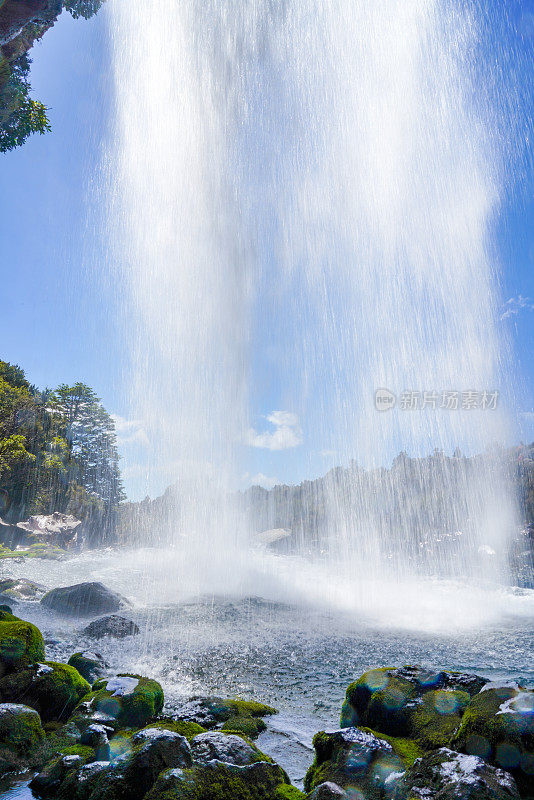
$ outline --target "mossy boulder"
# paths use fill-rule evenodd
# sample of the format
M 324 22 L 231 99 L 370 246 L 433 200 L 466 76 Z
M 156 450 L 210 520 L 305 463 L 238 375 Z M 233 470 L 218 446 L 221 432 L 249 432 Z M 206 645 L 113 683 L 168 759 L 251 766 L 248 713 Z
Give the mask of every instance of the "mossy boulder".
M 294 786 L 287 784 L 280 784 L 276 789 L 272 800 L 305 800 L 306 795 L 302 792 Z
M 13 614 L 11 609 L 7 606 L 2 606 L 4 607 L 0 607 L 0 622 L 16 622 L 21 620 Z
M 406 666 L 399 669 L 382 668 L 370 670 L 348 687 L 341 715 L 341 727 L 356 726 L 366 726 L 391 736 L 416 738 L 430 748 L 444 745 L 449 742 L 460 722 L 463 711 L 470 697 L 480 690 L 486 681 L 479 676 L 455 672 L 431 671 L 418 666 Z
M 178 720 L 170 718 L 161 718 L 150 724 L 153 727 L 173 731 L 183 736 L 189 740 L 195 736 L 206 731 L 206 729 L 196 723 L 184 720 Z
M 458 753 L 446 748 L 442 748 L 435 751 L 427 753 L 402 775 L 397 777 L 390 787 L 395 800 L 410 800 L 414 798 L 439 798 L 439 800 L 518 800 L 519 796 L 514 780 L 509 773 L 488 764 L 481 758 Z
M 289 785 L 288 777 L 279 766 L 269 762 L 258 762 L 250 765 L 240 766 L 213 761 L 207 764 L 194 767 L 190 769 L 175 769 L 162 772 L 152 789 L 146 796 L 146 800 L 273 800 L 273 797 L 284 797 L 276 794 L 280 786 Z
M 3 701 L 14 702 L 23 699 L 25 703 L 39 712 L 43 721 L 48 722 L 54 720 L 66 720 L 78 704 L 91 690 L 90 685 L 73 667 L 55 662 L 43 662 L 31 666 L 26 669 L 6 676 L 0 680 L 0 697 Z
M 211 759 L 239 766 L 243 766 L 261 761 L 272 761 L 269 757 L 264 754 L 249 740 L 243 736 L 225 733 L 221 731 L 208 731 L 194 737 L 191 741 L 191 752 L 196 763 L 208 763 Z
M 38 774 L 33 777 L 29 785 L 33 793 L 38 797 L 55 797 L 68 776 L 77 774 L 81 767 L 91 759 L 93 755 L 92 750 L 84 754 L 76 752 L 64 754 L 52 758 Z
M 212 728 L 221 723 L 225 723 L 232 718 L 259 718 L 277 713 L 276 709 L 257 701 L 249 701 L 238 698 L 234 699 L 225 699 L 215 696 L 211 697 L 194 697 L 180 707 L 177 712 L 177 716 L 182 719 L 195 722 L 206 728 Z
M 23 578 L 5 578 L 0 580 L 0 592 L 4 595 L 16 601 L 31 601 L 40 599 L 45 594 L 47 590 L 45 586 Z
M 2 703 L 0 707 L 0 747 L 7 749 L 22 757 L 28 757 L 44 739 L 45 735 L 39 715 L 34 709 L 22 704 Z
M 162 687 L 157 681 L 139 675 L 121 674 L 111 678 L 97 681 L 93 686 L 93 690 L 74 711 L 71 719 L 82 729 L 94 722 L 100 722 L 109 725 L 116 730 L 125 727 L 141 728 L 160 713 L 163 707 L 164 699 Z
M 91 651 L 75 652 L 69 659 L 68 664 L 76 669 L 82 676 L 86 680 L 91 684 L 104 676 L 107 665 L 104 659 L 99 653 L 95 653 Z
M 161 772 L 169 768 L 179 769 L 193 766 L 189 744 L 185 738 L 174 732 L 155 728 L 146 728 L 130 736 L 128 750 L 112 762 L 97 761 L 80 766 L 79 771 L 68 773 L 58 792 L 58 797 L 81 800 L 141 800 L 153 785 Z
M 228 719 L 222 726 L 221 730 L 231 732 L 241 733 L 252 739 L 254 739 L 258 737 L 260 733 L 266 730 L 266 724 L 262 718 L 257 717 L 233 716 Z
M 45 649 L 43 637 L 37 627 L 28 622 L 17 620 L 5 620 L 0 622 L 0 676 L 25 668 L 30 664 L 43 661 L 45 657 Z
M 532 790 L 534 783 L 534 692 L 524 690 L 516 685 L 502 685 L 488 684 L 485 688 L 471 699 L 464 713 L 461 724 L 453 740 L 453 747 L 465 753 L 482 757 L 488 762 L 508 771 L 513 774 L 522 793 Z
M 324 782 L 332 782 L 344 788 L 351 787 L 363 793 L 368 800 L 379 800 L 383 795 L 383 789 L 386 781 L 391 774 L 405 770 L 403 764 L 389 743 L 367 731 L 352 727 L 330 733 L 320 732 L 314 736 L 315 759 L 306 775 L 304 783 L 305 789 L 309 792 Z

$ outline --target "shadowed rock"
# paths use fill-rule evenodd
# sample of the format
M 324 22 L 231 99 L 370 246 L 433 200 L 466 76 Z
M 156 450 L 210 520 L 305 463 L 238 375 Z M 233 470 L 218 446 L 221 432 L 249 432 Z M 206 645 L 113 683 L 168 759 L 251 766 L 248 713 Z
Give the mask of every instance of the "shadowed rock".
M 87 582 L 70 586 L 57 588 L 50 591 L 42 598 L 41 603 L 46 607 L 63 614 L 73 616 L 88 616 L 117 611 L 124 607 L 129 605 L 128 601 L 120 595 L 110 590 L 99 582 Z

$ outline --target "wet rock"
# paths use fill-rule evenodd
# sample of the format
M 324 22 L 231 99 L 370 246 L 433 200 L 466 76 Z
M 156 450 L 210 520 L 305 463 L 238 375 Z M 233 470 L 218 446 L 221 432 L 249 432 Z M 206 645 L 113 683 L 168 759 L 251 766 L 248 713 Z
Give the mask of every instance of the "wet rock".
M 433 671 L 416 666 L 407 666 L 400 669 L 375 669 L 368 672 L 348 687 L 341 717 L 341 727 L 356 725 L 365 726 L 384 734 L 396 737 L 410 737 L 416 739 L 424 748 L 434 748 L 448 744 L 460 724 L 463 712 L 471 696 L 478 692 L 486 682 L 484 678 L 474 675 L 453 672 Z
M 41 599 L 47 591 L 46 587 L 42 585 L 26 579 L 7 578 L 0 580 L 0 591 L 3 597 L 16 601 L 32 601 Z
M 83 757 L 79 755 L 68 755 L 52 759 L 38 774 L 34 776 L 30 782 L 29 786 L 35 796 L 40 797 L 54 797 L 63 782 L 69 773 L 79 769 L 84 763 Z
M 347 794 L 341 787 L 334 783 L 330 782 L 324 782 L 318 786 L 307 796 L 307 800 L 343 800 L 347 799 Z
M 86 680 L 91 684 L 104 675 L 106 670 L 109 666 L 101 654 L 90 651 L 82 651 L 73 654 L 68 660 L 68 664 L 76 669 L 82 676 Z
M 81 730 L 85 730 L 87 726 L 93 723 L 108 725 L 116 730 L 120 727 L 143 727 L 161 712 L 164 700 L 163 691 L 160 685 L 157 681 L 136 675 L 121 674 L 112 678 L 97 681 L 93 686 L 93 691 L 75 709 L 71 719 Z
M 433 798 L 437 800 L 517 800 L 519 796 L 514 780 L 507 772 L 493 767 L 477 756 L 461 754 L 446 748 L 442 748 L 436 751 L 427 753 L 420 759 L 403 775 L 398 777 L 392 793 L 395 800 L 407 800 L 411 798 Z
M 525 690 L 512 682 L 503 684 L 487 683 L 480 692 L 472 697 L 464 713 L 460 727 L 453 740 L 453 747 L 465 753 L 482 757 L 490 763 L 512 773 L 521 792 L 531 791 L 534 780 L 534 692 Z
M 140 632 L 138 626 L 133 622 L 123 617 L 115 615 L 111 615 L 94 621 L 84 628 L 83 633 L 88 636 L 94 638 L 102 638 L 106 636 L 110 636 L 114 638 L 124 638 L 131 635 L 138 635 Z
M 20 757 L 28 757 L 41 742 L 45 735 L 39 715 L 34 709 L 22 704 L 8 703 L 1 703 L 0 708 L 0 748 L 8 750 Z
M 66 548 L 70 546 L 75 539 L 82 522 L 72 515 L 63 514 L 59 511 L 48 515 L 33 515 L 26 521 L 17 523 L 17 528 L 23 532 L 23 541 L 27 544 L 44 544 Z
M 0 677 L 16 671 L 25 669 L 30 664 L 44 660 L 45 656 L 44 640 L 39 630 L 30 623 L 16 619 L 0 621 Z
M 44 662 L 31 665 L 27 668 L 5 676 L 0 681 L 0 697 L 3 702 L 14 702 L 23 697 L 26 704 L 38 711 L 44 722 L 55 720 L 66 720 L 83 697 L 90 692 L 91 688 L 89 684 L 73 667 L 55 662 Z
M 192 761 L 189 745 L 185 738 L 173 732 L 152 728 L 141 730 L 132 737 L 130 750 L 109 764 L 101 760 L 83 766 L 75 773 L 70 773 L 60 787 L 59 797 L 98 800 L 141 800 L 154 784 L 160 773 L 169 768 L 181 769 L 191 767 Z
M 48 592 L 41 600 L 42 605 L 60 613 L 73 616 L 88 616 L 117 611 L 122 608 L 129 605 L 128 601 L 120 595 L 110 590 L 101 583 L 97 582 L 86 582 L 80 584 L 64 587 L 59 587 Z
M 305 789 L 309 792 L 326 782 L 332 782 L 344 788 L 355 787 L 368 798 L 379 798 L 386 781 L 391 774 L 404 771 L 403 764 L 389 743 L 367 732 L 351 727 L 330 733 L 322 732 L 315 735 L 313 742 L 316 754 L 314 762 L 307 772 L 304 783 Z
M 226 764 L 215 761 L 188 769 L 173 769 L 162 772 L 151 791 L 147 794 L 145 800 L 169 800 L 174 797 L 183 800 L 253 800 L 267 800 L 274 797 L 284 798 L 284 794 L 279 792 L 280 788 L 289 784 L 289 780 L 284 772 L 278 765 L 263 761 L 244 766 Z
M 256 701 L 248 701 L 237 699 L 224 699 L 216 696 L 208 697 L 200 697 L 196 696 L 177 708 L 175 714 L 177 718 L 194 722 L 206 728 L 212 728 L 221 723 L 225 723 L 232 718 L 239 717 L 243 719 L 256 719 L 277 713 L 274 708 Z
M 82 746 L 87 746 L 93 748 L 95 752 L 96 761 L 108 761 L 110 758 L 110 747 L 108 735 L 113 733 L 112 729 L 101 724 L 93 723 L 87 727 L 80 737 L 79 741 Z
M 205 764 L 212 760 L 217 760 L 225 763 L 243 766 L 254 763 L 260 759 L 261 755 L 258 750 L 254 748 L 240 737 L 232 734 L 226 734 L 216 731 L 210 731 L 195 736 L 191 741 L 191 751 L 195 762 Z

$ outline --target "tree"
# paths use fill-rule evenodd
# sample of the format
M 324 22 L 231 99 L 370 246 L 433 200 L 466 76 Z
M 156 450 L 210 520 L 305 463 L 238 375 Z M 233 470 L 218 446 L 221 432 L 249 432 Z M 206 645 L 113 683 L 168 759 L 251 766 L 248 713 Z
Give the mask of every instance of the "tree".
M 1 119 L 0 130 L 0 152 L 6 152 L 22 145 L 33 132 L 43 134 L 51 130 L 46 113 L 47 109 L 41 102 L 35 100 L 30 97 L 31 87 L 28 78 L 31 60 L 24 54 L 9 66 L 4 60 L 3 69 L 9 74 L 3 86 L 0 114 Z

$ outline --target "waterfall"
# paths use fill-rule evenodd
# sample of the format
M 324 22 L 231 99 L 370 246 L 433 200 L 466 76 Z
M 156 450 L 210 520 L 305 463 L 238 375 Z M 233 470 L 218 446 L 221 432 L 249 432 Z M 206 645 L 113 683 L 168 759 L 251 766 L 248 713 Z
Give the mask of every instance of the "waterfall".
M 415 456 L 455 449 L 474 454 L 511 435 L 503 396 L 503 367 L 509 355 L 498 325 L 498 265 L 492 231 L 504 183 L 501 137 L 507 123 L 489 78 L 483 5 L 453 0 L 155 0 L 137 4 L 113 0 L 108 11 L 112 39 L 117 116 L 106 162 L 110 177 L 108 223 L 113 261 L 118 263 L 132 363 L 132 415 L 142 420 L 153 448 L 148 470 L 163 470 L 179 484 L 175 512 L 165 527 L 203 575 L 222 569 L 230 575 L 247 536 L 247 520 L 233 497 L 246 466 L 249 419 L 273 395 L 272 403 L 299 415 L 305 434 L 304 462 L 320 449 L 331 450 L 340 464 L 352 459 L 374 474 L 402 449 Z M 337 487 L 325 499 L 331 560 L 353 575 L 404 577 L 412 570 L 411 556 L 427 533 L 429 509 L 423 515 L 406 500 L 393 520 L 380 512 L 357 481 L 342 505 Z M 497 580 L 506 577 L 506 544 L 514 523 L 514 506 L 497 462 L 466 474 L 447 517 L 465 526 L 458 565 L 432 563 L 432 573 Z M 376 410 L 377 391 L 396 402 L 390 410 Z M 391 479 L 391 491 L 400 492 L 407 475 L 398 469 Z M 439 497 L 428 497 L 431 518 L 439 521 Z M 488 547 L 496 556 L 483 560 L 479 548 Z M 391 536 L 400 543 L 392 557 Z

